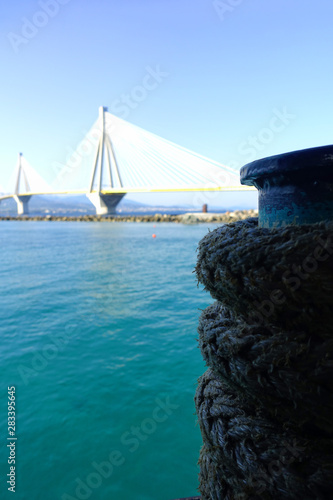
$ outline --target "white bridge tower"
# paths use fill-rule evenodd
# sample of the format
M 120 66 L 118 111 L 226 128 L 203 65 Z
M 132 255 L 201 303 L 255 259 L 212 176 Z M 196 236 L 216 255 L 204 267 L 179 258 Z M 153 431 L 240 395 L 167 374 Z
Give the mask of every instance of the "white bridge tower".
M 103 191 L 113 190 L 116 186 L 113 178 L 115 175 L 118 186 L 123 187 L 115 152 L 111 139 L 105 131 L 105 117 L 104 113 L 107 111 L 107 107 L 99 107 L 99 124 L 101 128 L 101 133 L 95 157 L 89 189 L 87 196 L 96 208 L 96 215 L 107 215 L 116 213 L 116 206 L 127 193 L 121 192 L 108 193 Z M 108 179 L 108 185 L 103 187 L 103 180 L 105 172 Z
M 17 206 L 17 211 L 18 215 L 28 215 L 29 213 L 28 203 L 32 195 L 26 194 L 20 194 L 20 184 L 23 179 L 25 187 L 25 192 L 28 193 L 30 192 L 30 188 L 28 179 L 24 168 L 22 164 L 22 153 L 19 153 L 18 167 L 15 187 L 14 198 L 16 202 Z

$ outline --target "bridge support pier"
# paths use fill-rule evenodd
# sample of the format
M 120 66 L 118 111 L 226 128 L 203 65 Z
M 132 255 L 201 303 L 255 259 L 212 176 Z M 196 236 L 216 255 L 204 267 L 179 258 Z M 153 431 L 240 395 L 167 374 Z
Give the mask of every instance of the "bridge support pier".
M 94 193 L 90 193 L 86 195 L 92 203 L 96 209 L 96 215 L 111 215 L 116 213 L 116 207 L 121 200 L 125 195 L 127 193 L 103 194 L 96 192 Z
M 28 203 L 31 197 L 31 195 L 26 195 L 22 196 L 18 195 L 14 195 L 14 198 L 16 202 L 17 206 L 17 214 L 20 215 L 27 215 L 29 214 L 29 210 Z

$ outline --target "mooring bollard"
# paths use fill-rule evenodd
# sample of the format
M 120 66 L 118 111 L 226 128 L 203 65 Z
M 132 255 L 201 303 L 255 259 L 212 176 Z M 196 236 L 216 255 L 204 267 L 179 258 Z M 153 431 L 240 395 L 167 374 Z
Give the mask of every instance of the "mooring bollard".
M 289 499 L 333 499 L 333 194 L 333 146 L 325 146 L 259 160 L 243 167 L 241 171 L 241 182 L 255 185 L 259 191 L 259 222 L 254 218 L 225 225 L 211 232 L 200 241 L 196 270 L 197 278 L 217 301 L 202 313 L 198 326 L 200 350 L 209 368 L 199 380 L 195 401 L 203 442 L 199 460 L 200 470 L 200 491 L 204 500 Z
M 245 165 L 241 170 L 241 184 L 255 186 L 259 192 L 259 227 L 279 227 L 291 224 L 306 224 L 333 219 L 333 145 L 292 152 L 263 159 Z

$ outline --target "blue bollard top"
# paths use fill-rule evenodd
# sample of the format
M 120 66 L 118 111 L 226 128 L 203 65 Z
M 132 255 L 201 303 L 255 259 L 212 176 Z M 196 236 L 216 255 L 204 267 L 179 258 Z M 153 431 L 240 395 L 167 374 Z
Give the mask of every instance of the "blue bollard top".
M 280 227 L 291 224 L 299 225 L 313 223 L 325 220 L 333 220 L 333 145 L 312 148 L 269 157 L 252 162 L 242 167 L 240 171 L 241 184 L 255 186 L 259 192 L 259 227 Z

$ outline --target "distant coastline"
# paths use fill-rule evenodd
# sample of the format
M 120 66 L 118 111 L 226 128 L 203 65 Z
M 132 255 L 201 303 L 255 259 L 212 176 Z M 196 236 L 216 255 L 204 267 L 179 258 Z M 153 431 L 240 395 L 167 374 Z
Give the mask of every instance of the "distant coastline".
M 91 215 L 73 216 L 59 216 L 55 215 L 37 216 L 24 216 L 20 217 L 8 216 L 0 216 L 0 221 L 51 221 L 74 222 L 107 222 L 111 223 L 124 222 L 146 223 L 151 222 L 168 222 L 188 224 L 205 223 L 227 223 L 245 219 L 251 217 L 257 217 L 258 211 L 253 209 L 251 210 L 238 210 L 230 212 L 218 213 L 192 213 L 178 214 L 174 215 L 170 214 L 138 215 L 126 215 L 104 216 Z

